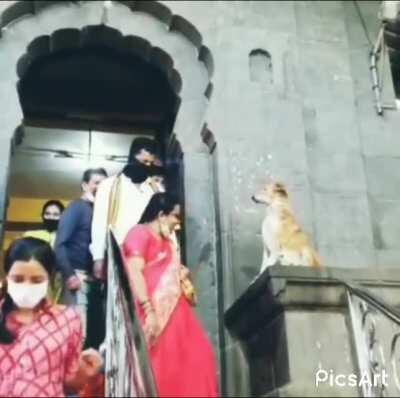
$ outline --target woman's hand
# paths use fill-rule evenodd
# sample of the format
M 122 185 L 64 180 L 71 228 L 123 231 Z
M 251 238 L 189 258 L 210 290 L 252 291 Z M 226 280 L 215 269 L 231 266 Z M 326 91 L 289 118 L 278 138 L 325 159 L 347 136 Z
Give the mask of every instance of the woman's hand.
M 72 275 L 66 280 L 66 284 L 67 288 L 71 291 L 76 291 L 80 290 L 82 285 L 80 280 L 77 275 Z
M 86 377 L 90 378 L 97 375 L 101 370 L 103 366 L 103 360 L 99 352 L 91 348 L 86 350 L 81 353 L 80 362 L 80 367 Z
M 93 277 L 97 280 L 99 280 L 104 281 L 106 278 L 106 271 L 105 260 L 103 259 L 101 260 L 97 260 L 93 262 Z
M 182 265 L 181 264 L 180 277 L 182 279 L 186 279 L 186 278 L 190 279 L 191 272 L 190 271 L 186 266 Z
M 182 265 L 181 264 L 180 272 L 180 276 L 179 274 L 181 284 L 181 288 L 184 295 L 189 302 L 193 306 L 197 304 L 197 297 L 195 289 L 191 279 L 191 274 L 190 270 L 186 267 Z
M 153 345 L 155 342 L 158 335 L 159 327 L 157 319 L 154 311 L 149 311 L 146 315 L 144 327 L 144 332 L 146 340 L 147 341 L 149 345 Z
M 103 365 L 103 360 L 100 354 L 96 350 L 92 349 L 87 349 L 81 353 L 80 358 L 79 365 L 79 369 L 77 373 L 70 378 L 65 380 L 64 386 L 67 392 L 71 395 L 77 395 L 76 393 L 81 390 L 84 386 L 93 381 L 92 377 L 93 378 L 101 372 Z

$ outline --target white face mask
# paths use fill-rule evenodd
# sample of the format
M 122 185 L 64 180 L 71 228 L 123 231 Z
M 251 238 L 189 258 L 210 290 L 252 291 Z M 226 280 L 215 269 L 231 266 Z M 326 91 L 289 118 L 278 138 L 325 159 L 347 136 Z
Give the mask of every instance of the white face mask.
M 48 289 L 49 282 L 47 281 L 38 284 L 22 283 L 16 283 L 7 279 L 7 292 L 11 297 L 13 301 L 19 308 L 28 309 L 33 309 L 46 297 Z

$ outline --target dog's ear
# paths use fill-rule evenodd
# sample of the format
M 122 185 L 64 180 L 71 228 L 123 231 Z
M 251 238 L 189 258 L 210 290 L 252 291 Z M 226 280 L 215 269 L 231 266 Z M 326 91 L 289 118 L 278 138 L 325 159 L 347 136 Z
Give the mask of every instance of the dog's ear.
M 275 184 L 274 190 L 277 194 L 278 193 L 284 197 L 288 197 L 288 193 L 283 183 L 278 182 L 276 183 Z

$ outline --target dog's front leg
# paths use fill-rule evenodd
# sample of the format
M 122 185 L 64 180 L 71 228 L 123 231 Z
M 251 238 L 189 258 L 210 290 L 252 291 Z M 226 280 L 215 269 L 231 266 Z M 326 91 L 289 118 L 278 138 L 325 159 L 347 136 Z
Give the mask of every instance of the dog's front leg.
M 264 250 L 263 259 L 259 274 L 260 274 L 268 267 L 276 264 L 278 260 L 277 251 L 272 251 L 266 248 Z
M 264 246 L 263 256 L 262 263 L 260 270 L 250 283 L 251 284 L 253 284 L 263 272 L 267 267 L 269 262 L 269 253 L 270 253 L 267 247 Z
M 276 264 L 278 261 L 280 253 L 280 246 L 278 240 L 274 238 L 275 239 L 270 239 L 268 243 L 268 248 L 269 254 L 265 262 L 265 267 L 271 266 Z
M 268 258 L 266 262 L 265 267 L 268 267 L 274 265 L 278 262 L 278 256 L 275 254 L 271 254 Z
M 262 263 L 259 274 L 260 273 L 262 273 L 268 265 L 269 263 L 270 252 L 269 252 L 268 248 L 264 247 Z

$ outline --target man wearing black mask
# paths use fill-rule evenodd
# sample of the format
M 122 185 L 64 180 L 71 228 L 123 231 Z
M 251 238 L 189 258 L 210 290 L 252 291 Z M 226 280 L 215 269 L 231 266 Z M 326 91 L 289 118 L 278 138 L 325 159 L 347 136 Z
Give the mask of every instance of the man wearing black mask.
M 159 164 L 158 158 L 159 152 L 157 143 L 153 140 L 145 137 L 139 137 L 132 142 L 128 159 L 128 163 L 118 175 L 107 178 L 99 186 L 95 202 L 92 226 L 92 242 L 91 249 L 94 261 L 94 277 L 98 279 L 105 279 L 105 262 L 107 231 L 110 225 L 112 228 L 118 243 L 122 244 L 129 230 L 136 225 L 154 192 L 150 170 L 153 165 Z

